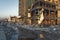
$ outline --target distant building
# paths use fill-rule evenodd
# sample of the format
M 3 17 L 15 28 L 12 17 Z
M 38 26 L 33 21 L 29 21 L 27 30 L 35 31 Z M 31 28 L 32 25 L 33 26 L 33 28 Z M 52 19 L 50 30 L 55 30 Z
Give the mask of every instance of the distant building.
M 12 16 L 9 18 L 9 22 L 20 23 L 22 23 L 22 19 L 21 16 Z
M 19 15 L 21 15 L 25 16 L 28 11 L 28 8 L 30 8 L 32 3 L 36 1 L 34 0 L 19 0 Z

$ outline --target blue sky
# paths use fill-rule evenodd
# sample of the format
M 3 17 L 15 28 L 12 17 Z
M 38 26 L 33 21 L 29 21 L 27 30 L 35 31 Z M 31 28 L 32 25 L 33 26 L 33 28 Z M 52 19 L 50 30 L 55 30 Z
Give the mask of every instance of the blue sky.
M 18 14 L 18 0 L 0 0 L 0 17 L 4 17 L 13 16 L 17 16 Z

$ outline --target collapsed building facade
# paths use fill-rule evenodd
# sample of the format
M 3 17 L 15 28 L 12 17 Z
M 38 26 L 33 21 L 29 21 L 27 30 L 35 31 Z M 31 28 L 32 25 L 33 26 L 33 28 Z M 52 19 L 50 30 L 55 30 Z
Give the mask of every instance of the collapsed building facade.
M 60 15 L 60 6 L 59 5 L 60 4 L 60 1 L 59 0 L 35 0 L 35 2 L 33 3 L 33 5 L 32 4 L 30 9 L 28 9 L 28 17 L 30 21 L 30 24 L 41 24 L 41 25 L 57 25 L 60 24 L 60 16 L 59 16 Z M 44 11 L 41 11 L 42 9 L 44 9 Z M 42 16 L 42 18 L 40 16 Z M 39 23 L 42 22 L 42 23 Z M 41 13 L 43 13 L 41 14 Z M 43 15 L 42 15 L 43 14 Z M 43 20 L 42 19 L 43 19 Z M 42 20 L 42 21 L 41 21 Z
M 39 23 L 41 20 L 40 19 L 40 15 L 42 15 L 38 12 L 41 11 L 42 7 L 44 9 L 43 14 L 43 16 L 41 17 L 45 17 L 44 18 L 42 22 L 42 24 L 49 25 L 56 25 L 57 23 L 57 18 L 56 20 L 57 16 L 57 12 L 56 5 L 55 3 L 46 2 L 48 1 L 38 0 L 40 1 L 36 1 L 32 7 L 31 12 L 31 19 L 32 17 L 31 21 L 32 19 L 32 24 L 35 24 L 33 23 L 39 24 Z M 42 18 L 41 18 L 41 19 L 42 19 Z

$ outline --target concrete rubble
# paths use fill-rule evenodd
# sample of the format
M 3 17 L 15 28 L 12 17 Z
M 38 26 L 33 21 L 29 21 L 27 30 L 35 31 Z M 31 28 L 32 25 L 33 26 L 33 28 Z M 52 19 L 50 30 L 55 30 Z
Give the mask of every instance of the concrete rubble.
M 59 27 L 60 25 L 56 25 L 56 27 L 53 28 L 52 27 L 47 27 L 45 28 L 44 26 L 43 28 L 40 28 L 36 26 L 33 26 L 33 25 L 25 25 L 26 24 L 12 23 L 12 22 L 0 22 L 0 40 L 2 40 L 2 39 L 4 40 L 18 40 L 18 38 L 23 38 L 24 36 L 25 38 L 33 38 L 34 40 L 60 40 L 60 27 Z M 44 35 L 44 38 L 40 38 L 40 36 L 38 35 L 43 34 Z M 3 37 L 3 36 L 5 36 Z M 37 27 L 37 28 L 36 27 Z M 2 35 L 2 36 L 1 36 Z M 42 36 L 42 35 L 41 35 Z M 4 38 L 4 39 L 3 39 Z

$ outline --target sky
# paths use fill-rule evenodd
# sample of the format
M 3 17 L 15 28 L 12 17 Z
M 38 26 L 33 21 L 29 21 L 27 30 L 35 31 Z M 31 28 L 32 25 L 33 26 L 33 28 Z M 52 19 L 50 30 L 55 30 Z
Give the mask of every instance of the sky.
M 18 14 L 18 0 L 0 0 L 0 17 L 6 17 L 13 16 L 17 16 Z

